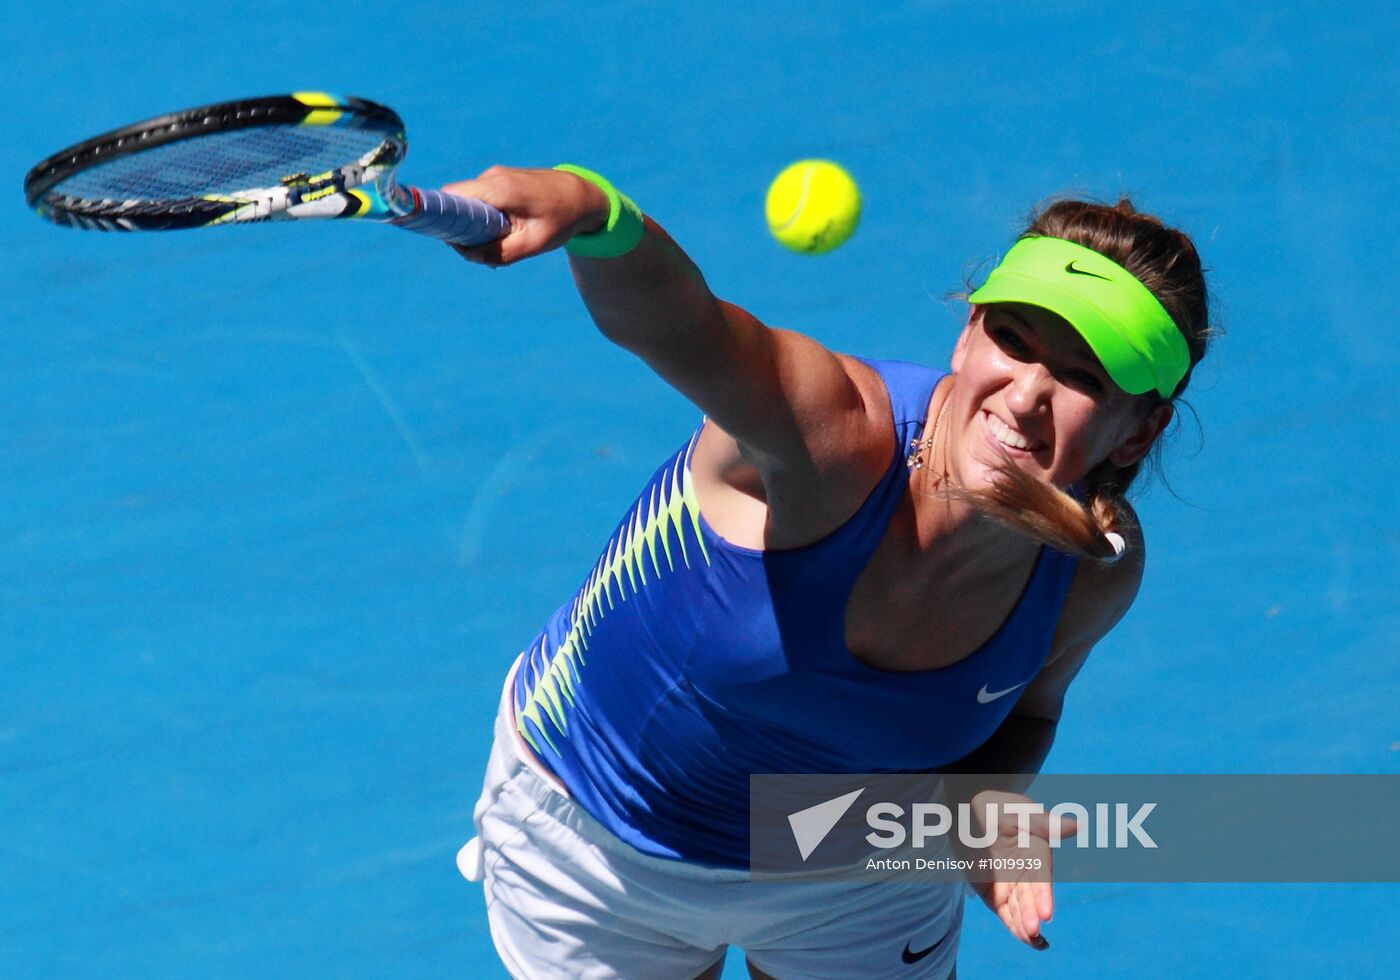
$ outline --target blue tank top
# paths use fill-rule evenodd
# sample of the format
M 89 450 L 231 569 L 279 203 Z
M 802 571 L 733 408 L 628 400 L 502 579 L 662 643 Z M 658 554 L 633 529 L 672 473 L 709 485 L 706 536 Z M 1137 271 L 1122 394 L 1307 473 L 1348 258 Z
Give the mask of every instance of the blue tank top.
M 947 667 L 917 672 L 891 672 L 869 667 L 845 647 L 845 612 L 854 584 L 878 546 L 907 485 L 906 448 L 924 425 L 933 388 L 944 373 L 902 361 L 866 361 L 885 380 L 892 406 L 896 450 L 887 470 L 854 516 L 816 543 L 790 550 L 755 550 L 728 543 L 702 518 L 688 464 L 700 429 L 652 476 L 609 540 L 599 560 L 574 597 L 554 613 L 526 651 L 515 678 L 514 699 L 516 729 L 581 806 L 621 839 L 648 854 L 717 866 L 748 868 L 748 780 L 751 773 L 890 772 L 933 769 L 959 759 L 983 743 L 1009 714 L 1017 696 L 988 696 L 1027 684 L 1043 666 L 1076 563 L 1073 557 L 1043 547 L 1015 609 L 983 648 Z

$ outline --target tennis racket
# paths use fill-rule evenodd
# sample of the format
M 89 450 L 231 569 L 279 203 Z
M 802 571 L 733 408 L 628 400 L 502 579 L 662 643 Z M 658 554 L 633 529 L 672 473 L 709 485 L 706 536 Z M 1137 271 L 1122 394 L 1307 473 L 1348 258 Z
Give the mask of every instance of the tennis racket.
M 169 230 L 258 221 L 319 218 L 352 218 L 380 221 L 453 243 L 475 245 L 501 238 L 510 226 L 505 214 L 480 201 L 398 184 L 394 176 L 407 151 L 404 123 L 392 109 L 366 100 L 320 92 L 299 93 L 221 103 L 167 114 L 86 140 L 45 159 L 30 170 L 23 183 L 27 202 L 42 216 L 62 225 L 95 230 Z

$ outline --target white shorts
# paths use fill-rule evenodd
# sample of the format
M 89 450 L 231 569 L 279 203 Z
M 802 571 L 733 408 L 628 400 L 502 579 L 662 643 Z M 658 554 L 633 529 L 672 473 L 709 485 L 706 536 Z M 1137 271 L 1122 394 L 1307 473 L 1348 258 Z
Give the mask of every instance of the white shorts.
M 596 978 L 690 978 L 722 959 L 729 944 L 742 948 L 754 966 L 776 978 L 945 978 L 954 968 L 962 916 L 962 886 L 911 881 L 857 882 L 751 882 L 747 871 L 697 865 L 648 855 L 622 841 L 568 798 L 564 788 L 534 760 L 513 726 L 511 694 L 513 667 L 504 690 L 482 794 L 473 812 L 477 836 L 458 852 L 458 868 L 469 881 L 483 881 L 490 930 L 497 952 L 510 973 L 521 980 Z

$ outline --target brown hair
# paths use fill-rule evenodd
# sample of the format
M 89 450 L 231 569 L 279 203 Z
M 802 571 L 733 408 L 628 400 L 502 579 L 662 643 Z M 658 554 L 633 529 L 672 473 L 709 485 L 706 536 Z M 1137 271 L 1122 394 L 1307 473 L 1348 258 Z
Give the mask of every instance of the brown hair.
M 1143 412 L 1179 399 L 1217 330 L 1210 324 L 1208 294 L 1201 260 L 1189 237 L 1149 214 L 1140 213 L 1125 195 L 1114 207 L 1082 200 L 1060 200 L 1033 212 L 1022 237 L 1053 237 L 1081 244 L 1117 262 L 1135 276 L 1157 298 L 1186 339 L 1191 365 L 1169 400 L 1152 391 L 1141 396 Z M 1160 467 L 1160 438 L 1146 457 L 1125 468 L 1105 460 L 1086 475 L 1084 501 L 1026 474 L 1007 462 L 998 468 L 990 489 L 977 491 L 955 488 L 943 492 L 972 504 L 987 515 L 1023 531 L 1057 549 L 1088 558 L 1111 559 L 1116 553 L 1105 532 L 1123 529 L 1129 512 L 1124 508 L 1125 496 L 1147 458 Z

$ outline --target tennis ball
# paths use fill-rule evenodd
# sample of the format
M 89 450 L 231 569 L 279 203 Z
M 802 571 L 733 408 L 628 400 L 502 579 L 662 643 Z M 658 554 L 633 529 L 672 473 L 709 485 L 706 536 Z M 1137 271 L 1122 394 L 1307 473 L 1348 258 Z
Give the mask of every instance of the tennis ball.
M 852 235 L 860 219 L 861 203 L 859 189 L 849 173 L 834 162 L 823 160 L 802 160 L 791 165 L 780 173 L 768 190 L 765 207 L 768 225 L 774 237 L 785 247 L 802 254 L 822 254 L 840 246 Z

